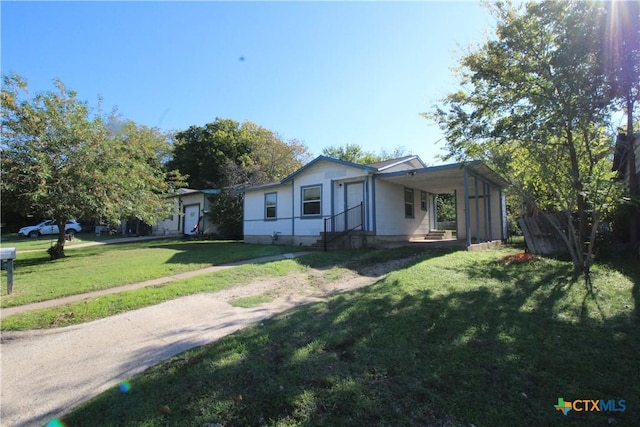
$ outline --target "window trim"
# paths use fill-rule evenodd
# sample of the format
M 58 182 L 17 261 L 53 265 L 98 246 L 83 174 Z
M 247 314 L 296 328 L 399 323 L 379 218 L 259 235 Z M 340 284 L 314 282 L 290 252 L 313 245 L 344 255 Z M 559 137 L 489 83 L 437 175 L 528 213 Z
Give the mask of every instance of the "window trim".
M 300 186 L 300 218 L 304 219 L 321 218 L 323 209 L 322 205 L 323 193 L 323 184 L 313 184 L 313 185 Z M 313 188 L 319 188 L 319 199 L 316 201 L 305 201 L 304 195 L 306 190 Z M 305 203 L 319 203 L 319 213 L 315 214 L 305 214 L 304 211 Z
M 277 196 L 277 192 L 271 192 L 267 193 L 264 193 L 264 220 L 267 221 L 273 221 L 277 220 L 277 203 L 278 205 Z M 276 196 L 275 197 L 274 205 L 269 207 L 267 198 L 272 195 Z M 270 207 L 273 207 L 275 212 L 273 217 L 268 216 L 268 211 Z
M 428 193 L 425 191 L 421 190 L 420 199 L 420 206 L 422 211 L 428 211 Z
M 405 218 L 415 218 L 415 199 L 414 190 L 411 188 L 406 188 L 405 186 L 404 191 L 404 208 Z M 411 215 L 407 215 L 407 208 L 410 204 L 411 208 Z M 407 194 L 411 195 L 410 199 L 412 200 L 408 201 L 407 200 Z

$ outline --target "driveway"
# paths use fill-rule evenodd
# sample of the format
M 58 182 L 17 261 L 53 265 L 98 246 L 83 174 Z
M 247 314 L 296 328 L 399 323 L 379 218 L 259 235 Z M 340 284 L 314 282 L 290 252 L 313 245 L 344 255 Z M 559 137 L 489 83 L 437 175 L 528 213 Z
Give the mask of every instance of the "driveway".
M 58 329 L 8 333 L 3 333 L 0 356 L 2 368 L 1 377 L 1 426 L 41 426 L 88 399 L 116 385 L 120 382 L 171 356 L 191 348 L 209 343 L 251 324 L 272 316 L 274 312 L 264 308 L 240 309 L 218 300 L 215 294 L 198 294 L 84 324 Z
M 211 294 L 200 294 L 180 298 L 157 305 L 128 312 L 88 323 L 58 329 L 3 333 L 0 346 L 1 382 L 1 403 L 0 422 L 2 426 L 40 426 L 63 415 L 76 406 L 161 361 L 191 348 L 207 344 L 249 325 L 264 321 L 275 314 L 306 303 L 323 300 L 330 295 L 370 285 L 387 273 L 415 259 L 411 258 L 380 263 L 357 272 L 345 271 L 339 278 L 329 279 L 322 270 L 313 269 L 283 277 L 270 278 Z M 260 294 L 268 291 L 275 296 L 273 301 L 253 308 L 236 308 L 226 302 L 237 298 Z

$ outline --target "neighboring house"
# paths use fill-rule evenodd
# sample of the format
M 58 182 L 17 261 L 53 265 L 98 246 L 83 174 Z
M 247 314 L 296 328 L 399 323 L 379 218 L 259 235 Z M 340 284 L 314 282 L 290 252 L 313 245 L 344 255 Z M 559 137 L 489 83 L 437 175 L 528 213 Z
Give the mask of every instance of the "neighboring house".
M 640 187 L 640 134 L 635 134 L 633 152 L 635 156 L 630 156 L 631 153 L 628 141 L 626 135 L 622 134 L 618 134 L 616 142 L 613 164 L 613 170 L 618 172 L 617 177 L 625 182 L 627 186 L 629 186 L 630 178 L 630 166 L 634 164 L 629 162 L 635 161 L 635 168 L 637 188 Z
M 248 243 L 278 243 L 298 245 L 312 245 L 319 240 L 326 226 L 328 232 L 344 232 L 354 229 L 354 235 L 360 235 L 368 245 L 383 242 L 394 242 L 425 238 L 436 227 L 437 219 L 435 196 L 441 193 L 455 194 L 457 218 L 455 234 L 468 246 L 475 243 L 506 239 L 506 209 L 503 189 L 509 184 L 481 162 L 427 167 L 418 156 L 409 156 L 368 165 L 356 164 L 324 156 L 320 156 L 279 182 L 247 188 L 244 201 L 244 240 Z
M 206 214 L 209 210 L 209 203 L 208 196 L 217 194 L 221 191 L 215 189 L 199 190 L 181 188 L 174 194 L 167 196 L 167 199 L 174 204 L 174 211 L 180 213 L 177 215 L 172 215 L 162 220 L 159 220 L 152 230 L 152 234 L 157 235 L 183 235 L 212 234 L 217 231 L 215 225 L 213 225 Z

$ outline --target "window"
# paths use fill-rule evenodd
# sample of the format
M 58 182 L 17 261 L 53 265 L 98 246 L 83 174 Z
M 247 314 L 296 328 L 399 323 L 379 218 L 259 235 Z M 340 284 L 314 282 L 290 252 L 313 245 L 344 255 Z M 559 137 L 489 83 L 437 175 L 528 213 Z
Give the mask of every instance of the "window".
M 265 193 L 265 219 L 277 219 L 277 193 Z
M 422 211 L 426 211 L 428 210 L 427 199 L 427 192 L 423 191 L 421 191 L 421 203 L 420 201 L 421 209 Z
M 414 216 L 414 194 L 413 189 L 409 189 L 405 188 L 404 192 L 405 206 L 405 217 L 408 218 L 413 218 Z
M 311 187 L 306 187 L 302 188 L 302 216 L 316 216 L 321 215 L 321 186 L 313 186 Z

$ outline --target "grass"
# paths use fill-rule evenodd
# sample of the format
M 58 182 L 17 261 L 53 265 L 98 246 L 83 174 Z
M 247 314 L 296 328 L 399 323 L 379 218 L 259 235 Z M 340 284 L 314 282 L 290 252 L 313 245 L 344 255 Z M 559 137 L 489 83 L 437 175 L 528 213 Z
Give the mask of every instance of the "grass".
M 164 239 L 143 241 L 132 243 L 95 246 L 75 249 L 67 252 L 67 257 L 54 261 L 44 252 L 19 253 L 14 263 L 14 285 L 12 295 L 7 295 L 6 286 L 2 286 L 0 306 L 5 307 L 15 306 L 134 283 L 235 261 L 289 252 L 294 248 L 274 245 L 246 245 L 240 242 L 206 241 L 188 241 L 177 239 Z M 2 285 L 6 280 L 3 272 Z
M 161 286 L 155 286 L 103 296 L 88 300 L 44 309 L 35 310 L 6 317 L 2 322 L 2 331 L 36 329 L 62 327 L 98 319 L 124 312 L 156 304 L 183 296 L 206 292 L 213 292 L 247 283 L 254 278 L 268 276 L 281 276 L 305 268 L 291 259 L 281 261 L 240 266 L 232 269 L 186 279 L 177 280 Z
M 414 253 L 414 250 L 396 250 L 391 251 L 371 252 L 365 250 L 357 251 L 335 251 L 328 253 L 313 253 L 294 259 L 238 266 L 231 270 L 225 270 L 191 278 L 178 280 L 162 285 L 143 288 L 99 297 L 79 302 L 25 312 L 6 317 L 2 320 L 1 331 L 14 331 L 63 327 L 86 322 L 156 304 L 183 296 L 207 292 L 214 292 L 249 283 L 253 278 L 278 277 L 293 273 L 304 271 L 310 267 L 326 269 L 325 280 L 330 281 L 340 280 L 341 272 L 347 268 L 356 269 L 377 263 L 382 259 L 400 258 Z M 239 307 L 251 307 L 271 300 L 273 295 L 267 292 L 262 295 L 231 301 L 232 305 Z M 343 262 L 347 256 L 355 257 L 352 261 Z M 219 248 L 227 248 L 221 244 Z
M 393 426 L 596 425 L 634 425 L 638 417 L 640 357 L 640 334 L 638 309 L 640 267 L 632 262 L 595 265 L 592 285 L 586 286 L 581 278 L 573 276 L 571 263 L 547 259 L 528 263 L 504 262 L 499 259 L 514 251 L 496 250 L 480 252 L 431 251 L 412 265 L 392 273 L 373 286 L 282 314 L 210 345 L 184 352 L 127 381 L 126 387 L 112 389 L 74 411 L 62 421 L 68 425 L 170 425 L 199 426 L 218 423 L 225 426 L 348 426 L 352 425 Z M 560 397 L 567 401 L 578 399 L 626 400 L 626 412 L 569 412 L 566 417 L 554 409 Z
M 0 239 L 0 244 L 4 247 L 14 247 L 19 251 L 35 251 L 40 250 L 45 251 L 51 246 L 55 245 L 57 239 L 57 235 L 47 235 L 34 238 L 21 237 L 16 234 L 11 234 L 7 235 L 2 235 Z M 124 236 L 116 235 L 102 234 L 98 236 L 92 233 L 79 233 L 75 235 L 73 240 L 65 242 L 65 249 L 70 249 L 79 244 L 97 242 L 107 242 Z

